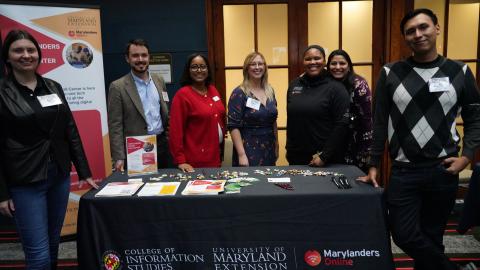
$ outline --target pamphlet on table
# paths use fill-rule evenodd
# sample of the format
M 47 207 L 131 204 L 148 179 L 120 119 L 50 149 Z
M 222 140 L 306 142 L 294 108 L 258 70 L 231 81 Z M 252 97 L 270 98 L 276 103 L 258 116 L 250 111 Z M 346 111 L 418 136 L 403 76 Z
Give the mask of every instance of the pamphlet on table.
M 226 180 L 194 180 L 188 182 L 185 188 L 182 192 L 181 194 L 184 195 L 216 195 L 219 193 L 224 191 L 224 187 L 226 182 Z
M 174 196 L 176 193 L 180 184 L 180 182 L 156 182 L 154 183 L 146 183 L 142 188 L 137 195 L 138 196 L 140 197 L 145 196 Z
M 127 161 L 127 172 L 129 176 L 155 173 L 158 171 L 157 158 L 157 150 L 156 135 L 146 135 L 144 136 L 132 136 L 126 137 Z
M 144 183 L 134 182 L 112 182 L 110 183 L 109 183 L 100 190 L 95 196 L 96 197 L 109 197 L 128 196 L 132 196 L 143 184 Z

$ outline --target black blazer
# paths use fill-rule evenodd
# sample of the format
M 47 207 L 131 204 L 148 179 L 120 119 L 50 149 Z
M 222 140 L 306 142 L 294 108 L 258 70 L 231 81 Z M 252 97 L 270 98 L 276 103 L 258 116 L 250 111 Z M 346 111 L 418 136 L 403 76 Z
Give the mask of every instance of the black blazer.
M 7 187 L 29 184 L 46 178 L 49 158 L 53 159 L 58 165 L 62 172 L 70 172 L 72 161 L 75 166 L 81 180 L 92 176 L 76 125 L 61 86 L 52 80 L 40 77 L 44 83 L 49 92 L 58 94 L 63 103 L 57 106 L 56 118 L 49 132 L 39 128 L 43 124 L 36 119 L 34 111 L 21 94 L 11 78 L 3 78 L 0 82 L 0 201 L 6 201 L 9 197 Z

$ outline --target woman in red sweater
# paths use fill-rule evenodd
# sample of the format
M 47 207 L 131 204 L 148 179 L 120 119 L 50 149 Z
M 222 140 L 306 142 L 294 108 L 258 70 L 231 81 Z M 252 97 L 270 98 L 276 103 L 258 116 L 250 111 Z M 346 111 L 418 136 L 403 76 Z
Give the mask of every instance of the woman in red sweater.
M 180 82 L 182 86 L 174 96 L 170 113 L 170 122 L 169 145 L 174 161 L 178 168 L 185 172 L 192 172 L 194 167 L 220 167 L 221 163 L 220 152 L 220 147 L 223 141 L 225 132 L 225 108 L 220 98 L 218 91 L 211 83 L 211 73 L 207 58 L 200 54 L 192 54 L 188 59 Z

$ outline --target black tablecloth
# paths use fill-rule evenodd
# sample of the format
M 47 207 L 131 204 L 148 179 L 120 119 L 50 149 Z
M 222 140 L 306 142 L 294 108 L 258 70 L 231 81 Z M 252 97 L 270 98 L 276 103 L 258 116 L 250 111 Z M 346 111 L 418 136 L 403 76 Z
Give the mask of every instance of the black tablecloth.
M 224 170 L 249 172 L 248 176 L 261 179 L 251 186 L 243 187 L 240 194 L 224 194 L 209 196 L 184 196 L 180 195 L 186 183 L 182 183 L 175 197 L 136 197 L 95 198 L 96 190 L 89 191 L 81 198 L 78 220 L 78 257 L 80 269 L 109 269 L 133 269 L 138 270 L 181 269 L 250 270 L 311 269 L 393 269 L 389 238 L 386 226 L 382 189 L 376 189 L 369 185 L 353 181 L 363 173 L 357 167 L 332 165 L 322 169 L 303 166 L 269 167 L 281 169 L 309 169 L 313 171 L 334 171 L 347 175 L 353 189 L 338 189 L 330 180 L 331 176 L 290 176 L 294 191 L 286 190 L 267 182 L 267 177 L 279 177 L 254 174 L 254 170 L 266 167 L 201 169 L 189 175 L 196 176 L 200 171 L 208 175 Z M 102 185 L 112 181 L 126 181 L 127 175 L 113 174 Z M 160 170 L 159 174 L 179 173 L 179 170 Z M 146 180 L 153 176 L 149 175 L 142 178 Z M 175 181 L 167 177 L 163 181 Z

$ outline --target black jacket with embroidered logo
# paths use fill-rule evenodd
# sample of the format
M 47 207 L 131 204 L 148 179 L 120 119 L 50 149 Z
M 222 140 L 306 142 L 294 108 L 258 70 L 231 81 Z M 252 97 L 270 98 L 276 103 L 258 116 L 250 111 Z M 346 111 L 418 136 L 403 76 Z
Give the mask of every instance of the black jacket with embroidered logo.
M 287 91 L 287 140 L 286 144 L 287 154 L 287 158 L 292 164 L 292 157 L 296 156 L 306 160 L 310 161 L 314 153 L 321 152 L 320 158 L 325 162 L 344 162 L 344 156 L 347 144 L 346 137 L 349 123 L 348 114 L 350 103 L 350 98 L 347 91 L 342 83 L 332 79 L 325 73 L 315 78 L 311 78 L 305 75 L 298 78 L 291 82 Z

